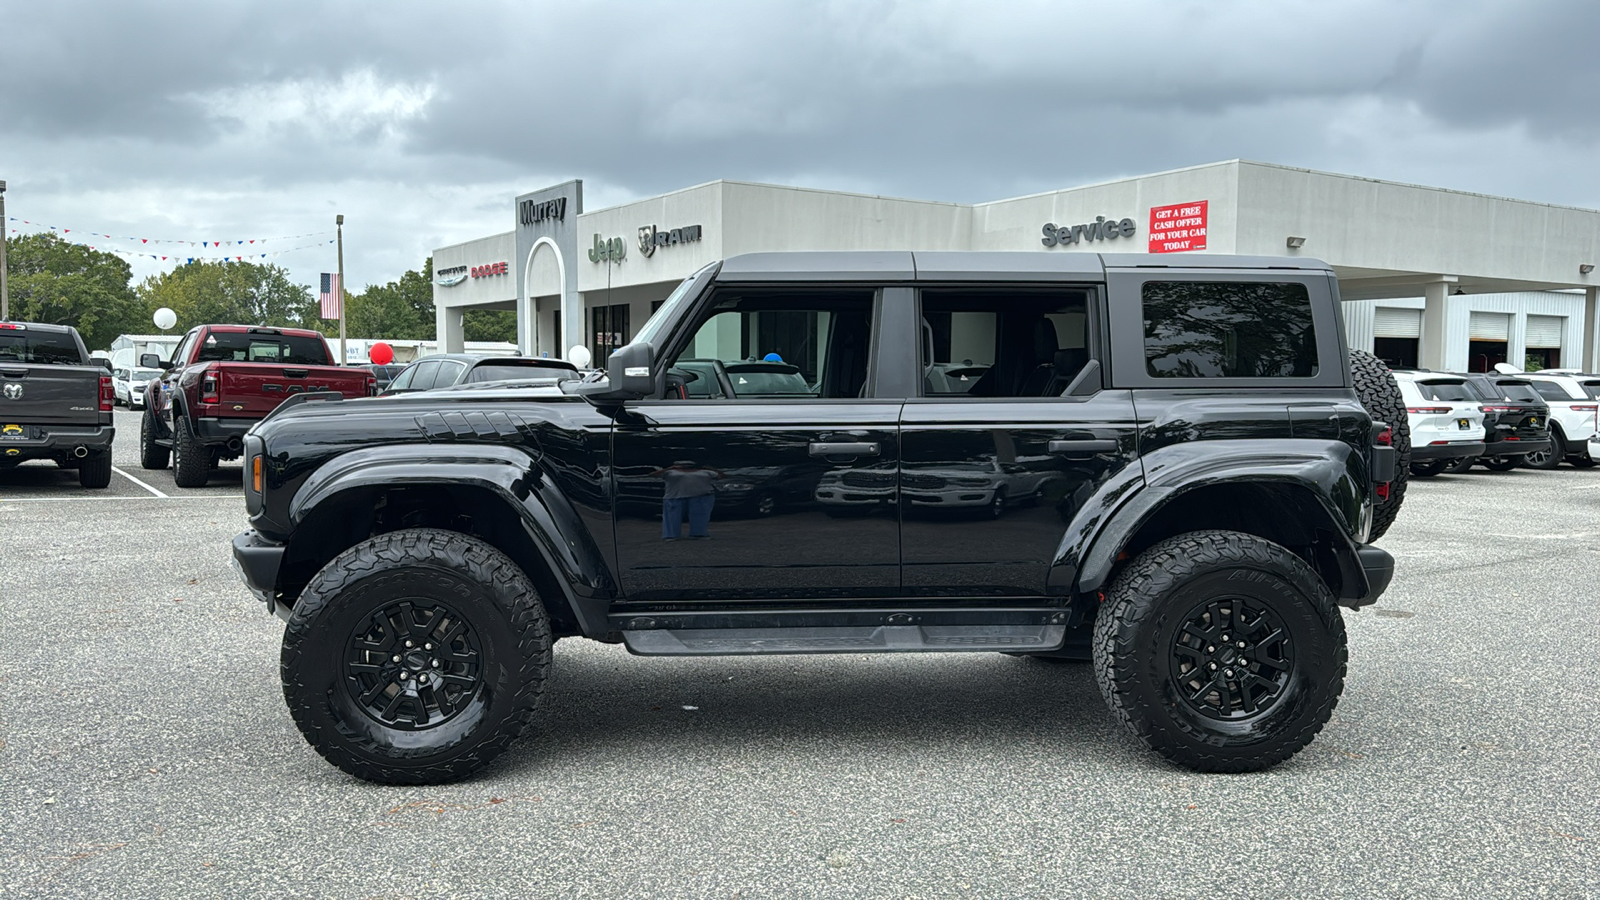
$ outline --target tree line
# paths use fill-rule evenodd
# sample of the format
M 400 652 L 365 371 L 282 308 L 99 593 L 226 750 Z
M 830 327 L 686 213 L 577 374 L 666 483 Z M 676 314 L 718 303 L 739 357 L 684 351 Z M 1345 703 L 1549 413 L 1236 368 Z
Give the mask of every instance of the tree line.
M 118 334 L 151 334 L 154 310 L 166 306 L 177 314 L 176 334 L 206 323 L 249 324 L 312 329 L 337 336 L 337 321 L 321 319 L 317 295 L 311 286 L 294 283 L 287 270 L 273 264 L 195 260 L 134 284 L 129 264 L 116 255 L 66 241 L 51 233 L 27 235 L 7 242 L 8 289 L 11 320 L 70 325 L 78 329 L 89 349 L 107 349 Z M 346 292 L 346 334 L 354 339 L 433 340 L 435 335 L 431 256 L 419 270 L 408 270 L 396 280 Z M 516 341 L 514 311 L 468 310 L 464 321 L 466 341 Z

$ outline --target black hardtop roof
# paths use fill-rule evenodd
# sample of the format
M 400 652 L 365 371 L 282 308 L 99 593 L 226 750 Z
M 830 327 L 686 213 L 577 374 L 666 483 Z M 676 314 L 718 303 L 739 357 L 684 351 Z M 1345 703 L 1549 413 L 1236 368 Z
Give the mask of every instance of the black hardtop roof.
M 1278 257 L 1213 254 L 1162 254 L 1014 251 L 787 251 L 751 253 L 730 257 L 722 263 L 716 279 L 723 282 L 842 281 L 943 281 L 952 280 L 1019 281 L 1103 279 L 1108 270 L 1148 268 L 1216 269 L 1285 269 L 1332 271 L 1323 260 L 1304 257 Z

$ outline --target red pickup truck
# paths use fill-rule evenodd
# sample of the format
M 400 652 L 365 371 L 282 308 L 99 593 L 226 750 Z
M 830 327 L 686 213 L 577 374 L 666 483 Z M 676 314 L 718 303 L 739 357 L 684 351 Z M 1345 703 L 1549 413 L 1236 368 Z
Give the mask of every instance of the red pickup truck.
M 287 398 L 300 393 L 335 391 L 349 399 L 369 396 L 375 392 L 375 376 L 366 369 L 335 367 L 327 342 L 320 333 L 308 330 L 242 325 L 200 325 L 186 333 L 169 362 L 149 353 L 140 357 L 140 366 L 163 369 L 162 376 L 147 383 L 140 441 L 142 466 L 146 469 L 165 469 L 170 462 L 179 487 L 203 487 L 220 460 L 239 458 L 245 433 Z

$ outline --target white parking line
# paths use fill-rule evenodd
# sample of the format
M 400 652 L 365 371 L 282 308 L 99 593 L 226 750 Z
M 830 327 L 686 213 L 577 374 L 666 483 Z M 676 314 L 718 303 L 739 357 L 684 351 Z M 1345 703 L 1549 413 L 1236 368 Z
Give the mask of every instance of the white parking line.
M 163 499 L 170 499 L 168 495 L 117 467 L 113 466 L 113 471 L 121 475 L 148 491 L 156 497 Z

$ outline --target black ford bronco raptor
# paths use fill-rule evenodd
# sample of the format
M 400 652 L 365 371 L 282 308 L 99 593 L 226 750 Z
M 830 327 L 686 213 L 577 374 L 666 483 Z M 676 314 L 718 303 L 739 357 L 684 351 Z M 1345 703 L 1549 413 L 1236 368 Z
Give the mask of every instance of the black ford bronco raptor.
M 1347 640 L 1339 608 L 1372 604 L 1392 579 L 1393 557 L 1372 544 L 1398 513 L 1407 469 L 1406 412 L 1392 376 L 1371 355 L 1346 352 L 1335 274 L 1319 260 L 1194 255 L 854 252 L 750 254 L 710 265 L 683 281 L 633 339 L 586 379 L 494 383 L 387 399 L 291 398 L 245 437 L 246 532 L 234 540 L 234 562 L 252 593 L 287 621 L 280 668 L 289 711 L 314 749 L 343 770 L 370 781 L 413 784 L 464 778 L 504 750 L 536 713 L 557 638 L 579 635 L 650 655 L 991 651 L 1050 659 L 1090 659 L 1109 708 L 1151 750 L 1200 771 L 1257 771 L 1296 754 L 1327 721 L 1344 685 Z

